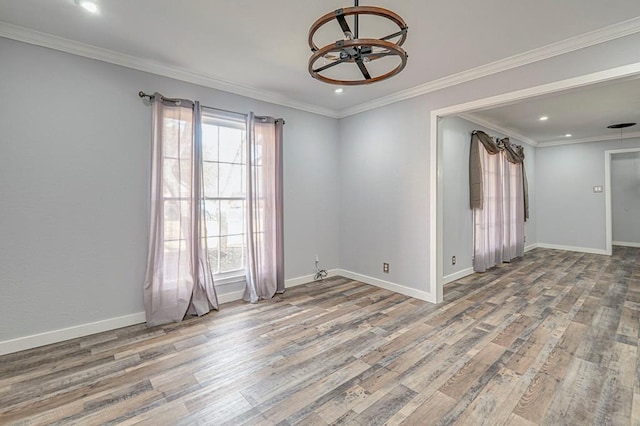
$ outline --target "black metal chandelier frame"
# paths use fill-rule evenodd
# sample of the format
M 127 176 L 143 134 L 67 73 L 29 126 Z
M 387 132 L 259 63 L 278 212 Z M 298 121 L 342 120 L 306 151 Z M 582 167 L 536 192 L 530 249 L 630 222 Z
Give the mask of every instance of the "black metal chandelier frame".
M 359 1 L 355 0 L 355 7 L 342 8 L 326 14 L 314 22 L 309 31 L 308 42 L 313 55 L 309 58 L 308 69 L 312 77 L 326 83 L 340 85 L 356 85 L 369 84 L 384 80 L 397 74 L 405 68 L 408 56 L 402 46 L 407 39 L 408 27 L 406 23 L 400 16 L 393 12 L 379 7 L 365 6 L 359 6 Z M 360 15 L 371 15 L 388 19 L 398 26 L 398 31 L 378 39 L 374 38 L 359 38 L 359 19 Z M 337 21 L 343 33 L 345 38 L 320 48 L 314 43 L 314 36 L 319 29 L 333 20 Z M 325 71 L 342 64 L 356 64 L 362 75 L 362 79 L 348 80 L 333 78 L 321 74 Z M 396 67 L 379 75 L 372 76 L 365 63 L 389 56 L 396 56 L 401 60 Z M 316 63 L 321 59 L 335 58 L 330 63 L 316 67 Z M 354 16 L 354 31 L 352 31 L 345 17 Z

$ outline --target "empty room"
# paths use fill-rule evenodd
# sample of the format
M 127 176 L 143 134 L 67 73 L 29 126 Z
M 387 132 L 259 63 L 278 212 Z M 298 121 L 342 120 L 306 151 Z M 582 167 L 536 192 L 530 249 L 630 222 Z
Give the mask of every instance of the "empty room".
M 0 424 L 299 425 L 479 425 L 640 424 L 640 5 L 640 1 L 430 2 L 381 0 L 377 2 L 225 1 L 12 0 L 0 4 Z

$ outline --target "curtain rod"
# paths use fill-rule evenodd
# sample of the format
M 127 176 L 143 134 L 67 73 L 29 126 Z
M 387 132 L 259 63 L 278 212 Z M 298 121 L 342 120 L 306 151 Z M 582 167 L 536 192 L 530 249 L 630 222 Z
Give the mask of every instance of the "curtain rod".
M 247 117 L 247 114 L 229 110 L 218 108 L 202 105 L 202 108 L 210 109 L 220 111 L 245 117 Z M 178 106 L 184 99 L 172 98 L 168 98 L 161 95 L 161 101 L 165 101 L 169 102 L 174 103 Z M 142 91 L 139 91 L 138 96 L 141 98 L 147 98 L 151 101 L 156 97 L 153 95 L 147 94 Z M 283 125 L 286 124 L 284 118 L 275 118 L 274 121 L 276 122 L 281 121 Z M 266 120 L 272 117 L 255 116 L 256 119 Z

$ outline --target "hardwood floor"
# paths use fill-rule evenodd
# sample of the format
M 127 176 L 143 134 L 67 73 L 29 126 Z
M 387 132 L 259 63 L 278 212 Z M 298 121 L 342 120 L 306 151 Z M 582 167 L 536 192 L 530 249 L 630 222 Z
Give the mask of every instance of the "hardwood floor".
M 293 288 L 271 301 L 252 305 L 237 302 L 223 305 L 220 312 L 162 327 L 135 326 L 0 357 L 0 424 L 207 424 L 252 425 L 393 424 L 416 425 L 446 424 L 479 425 L 640 424 L 640 353 L 638 349 L 640 321 L 640 249 L 616 248 L 613 257 L 539 249 L 508 265 L 462 279 L 445 287 L 445 302 L 437 306 L 340 277 Z

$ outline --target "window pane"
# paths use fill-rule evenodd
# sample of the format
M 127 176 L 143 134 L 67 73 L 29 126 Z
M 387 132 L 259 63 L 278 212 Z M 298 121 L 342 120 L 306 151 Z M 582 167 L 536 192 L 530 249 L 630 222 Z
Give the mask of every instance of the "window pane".
M 220 202 L 216 200 L 206 200 L 205 203 L 205 214 L 206 232 L 208 237 L 217 236 L 219 235 L 220 216 L 219 205 Z
M 205 196 L 211 198 L 218 197 L 218 163 L 204 162 L 203 165 L 204 194 Z
M 220 132 L 219 161 L 222 162 L 235 163 L 239 164 L 244 163 L 243 159 L 244 157 L 243 130 L 221 127 Z
M 219 166 L 219 179 L 220 197 L 244 197 L 244 174 L 245 166 L 220 163 Z
M 211 270 L 214 275 L 220 272 L 219 267 L 219 237 L 211 237 L 207 239 L 208 251 L 210 263 Z
M 235 236 L 224 236 L 220 237 L 220 273 L 241 269 L 245 266 L 243 264 L 244 242 L 244 237 L 240 234 Z
M 238 234 L 243 234 L 245 229 L 244 212 L 244 200 L 222 200 L 220 203 L 220 215 L 221 235 Z
M 202 129 L 203 158 L 204 161 L 218 161 L 218 126 L 203 124 Z
M 245 216 L 246 178 L 245 174 L 246 152 L 244 121 L 235 118 L 222 117 L 217 114 L 205 114 L 203 118 L 203 168 L 204 192 L 207 199 L 204 208 L 205 212 L 207 240 L 212 272 L 216 274 L 239 271 L 245 267 Z

